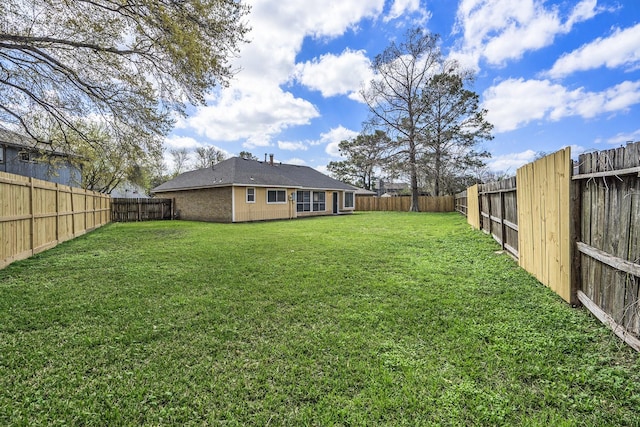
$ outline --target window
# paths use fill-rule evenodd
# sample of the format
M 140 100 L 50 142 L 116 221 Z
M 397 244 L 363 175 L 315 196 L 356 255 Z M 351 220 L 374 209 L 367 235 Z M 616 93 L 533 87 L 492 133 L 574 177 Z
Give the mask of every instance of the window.
M 247 188 L 246 191 L 246 203 L 255 203 L 255 188 Z
M 344 195 L 344 207 L 347 208 L 354 208 L 354 193 L 352 192 L 345 192 Z
M 28 151 L 20 151 L 19 153 L 19 157 L 20 161 L 26 162 L 30 162 L 31 160 L 31 153 Z
M 0 163 L 4 163 L 5 151 L 5 146 L 0 145 Z
M 311 211 L 311 191 L 297 191 L 297 212 L 307 212 Z
M 313 211 L 322 211 L 326 210 L 325 200 L 326 194 L 325 192 L 314 192 L 313 195 Z
M 267 203 L 269 204 L 282 203 L 286 203 L 286 190 L 267 190 Z

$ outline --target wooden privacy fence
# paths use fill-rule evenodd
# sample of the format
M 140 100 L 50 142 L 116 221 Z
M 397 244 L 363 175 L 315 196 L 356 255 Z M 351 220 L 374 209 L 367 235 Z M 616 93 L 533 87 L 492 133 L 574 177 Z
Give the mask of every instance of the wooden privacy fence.
M 466 216 L 468 216 L 467 198 L 467 190 L 464 190 L 454 196 L 454 200 L 455 210 L 456 211 Z
M 103 194 L 22 176 L 0 172 L 0 269 L 15 261 L 27 258 L 35 254 L 51 248 L 64 241 L 72 239 L 105 224 L 110 221 L 110 196 Z
M 478 186 L 478 201 L 480 230 L 481 229 L 491 235 L 497 242 L 501 244 L 502 249 L 507 251 L 518 259 L 518 214 L 516 198 L 516 177 L 486 184 L 482 184 Z
M 640 142 L 621 148 L 580 155 L 578 173 L 573 176 L 573 164 L 569 147 L 520 168 L 511 183 L 474 186 L 466 189 L 467 221 L 475 228 L 480 228 L 489 233 L 517 258 L 522 267 L 570 303 L 580 302 L 634 349 L 640 350 Z M 480 222 L 474 217 L 476 209 L 480 212 Z
M 611 326 L 616 334 L 640 351 L 640 310 L 639 306 L 640 258 L 640 142 L 621 148 L 585 154 L 579 157 L 578 174 L 573 176 L 576 204 L 580 212 L 576 226 L 576 262 L 579 287 L 577 294 L 580 301 L 605 323 Z
M 411 196 L 384 197 L 368 196 L 357 196 L 355 209 L 358 211 L 395 211 L 404 212 L 409 211 L 411 204 Z M 454 212 L 455 208 L 454 196 L 440 196 L 436 197 L 426 196 L 419 196 L 419 208 L 420 212 Z
M 172 199 L 140 198 L 113 198 L 111 201 L 111 219 L 115 222 L 129 222 L 153 220 L 164 220 L 173 218 L 173 207 Z

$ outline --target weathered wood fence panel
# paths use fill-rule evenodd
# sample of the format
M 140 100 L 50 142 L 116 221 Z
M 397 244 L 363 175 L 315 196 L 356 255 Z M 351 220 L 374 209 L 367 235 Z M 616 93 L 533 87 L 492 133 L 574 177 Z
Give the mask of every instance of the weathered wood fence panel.
M 153 220 L 165 220 L 173 218 L 172 203 L 172 199 L 146 198 L 113 198 L 111 204 L 111 219 L 115 222 L 131 222 Z
M 570 236 L 571 222 L 571 178 L 572 164 L 570 147 L 517 169 L 517 193 L 519 240 L 519 262 L 522 267 L 533 275 L 542 283 L 550 288 L 568 302 L 573 302 L 575 294 L 571 287 L 571 262 L 573 243 Z
M 466 217 L 468 216 L 468 210 L 467 203 L 468 205 L 467 199 L 468 201 L 467 194 L 467 190 L 464 190 L 454 196 L 455 200 L 455 210 L 460 213 Z
M 579 198 L 581 212 L 577 238 L 577 248 L 579 252 L 581 287 L 578 297 L 587 307 L 596 306 L 591 310 L 613 328 L 616 333 L 640 352 L 640 310 L 639 306 L 640 262 L 640 142 L 625 147 L 593 153 L 582 154 L 579 158 L 578 174 L 573 177 Z
M 109 222 L 110 218 L 110 199 L 107 195 L 22 176 L 0 172 L 0 269 L 12 262 L 26 258 L 50 248 L 62 242 L 79 236 Z
M 495 240 L 501 244 L 503 250 L 507 251 L 517 259 L 519 256 L 517 195 L 516 178 L 512 177 L 507 179 L 478 186 L 479 220 L 479 225 L 482 230 L 492 235 Z
M 411 204 L 411 196 L 386 197 L 364 196 L 356 196 L 356 211 L 409 211 Z M 455 212 L 455 201 L 454 196 L 441 196 L 437 197 L 423 196 L 419 196 L 419 210 L 422 212 Z

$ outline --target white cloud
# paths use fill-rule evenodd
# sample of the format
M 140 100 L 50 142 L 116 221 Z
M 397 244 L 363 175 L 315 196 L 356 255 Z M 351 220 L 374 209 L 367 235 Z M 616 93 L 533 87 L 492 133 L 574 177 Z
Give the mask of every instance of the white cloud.
M 288 160 L 284 163 L 290 164 L 303 166 L 307 164 L 306 163 L 303 159 L 297 158 L 292 158 Z
M 245 147 L 250 148 L 270 145 L 270 138 L 290 126 L 308 124 L 311 119 L 319 116 L 317 109 L 310 103 L 303 99 L 294 97 L 291 93 L 282 91 L 279 87 L 263 85 L 259 90 L 247 87 L 244 91 L 225 91 L 216 104 L 199 108 L 197 112 L 187 120 L 190 127 L 212 140 L 232 141 L 246 139 Z
M 279 149 L 283 150 L 294 151 L 302 150 L 303 151 L 308 149 L 308 148 L 304 143 L 300 142 L 294 142 L 278 141 L 277 145 Z
M 605 142 L 609 144 L 618 146 L 625 145 L 630 142 L 635 142 L 640 141 L 640 129 L 632 132 L 619 133 L 605 140 Z
M 459 49 L 451 55 L 461 60 L 464 65 L 475 63 L 475 69 L 479 60 L 483 58 L 493 65 L 503 65 L 506 61 L 520 58 L 525 52 L 542 48 L 551 45 L 556 35 L 569 32 L 574 24 L 592 18 L 597 13 L 595 0 L 582 0 L 570 11 L 569 16 L 563 24 L 558 7 L 545 8 L 545 2 L 541 0 L 521 0 L 517 2 L 510 0 L 461 0 L 457 14 L 456 31 L 463 32 L 463 42 Z
M 522 166 L 533 161 L 537 153 L 530 149 L 523 152 L 507 154 L 493 157 L 487 162 L 487 167 L 491 170 L 497 172 L 505 172 L 514 174 L 517 169 Z
M 340 127 L 334 128 L 327 132 L 320 135 L 320 140 L 314 145 L 326 144 L 325 151 L 328 154 L 333 157 L 341 157 L 338 147 L 339 143 L 344 140 L 350 139 L 356 137 L 359 133 L 343 127 L 344 126 L 338 126 Z
M 324 97 L 329 97 L 337 95 L 352 94 L 360 90 L 362 82 L 368 81 L 372 78 L 373 74 L 370 68 L 370 61 L 363 50 L 355 51 L 347 49 L 339 55 L 327 54 L 313 60 L 302 63 L 297 65 L 294 78 L 302 84 L 313 90 L 320 91 Z
M 328 170 L 326 165 L 320 165 L 322 166 L 317 166 L 315 169 L 320 172 L 326 175 L 330 176 L 331 174 Z
M 592 18 L 597 14 L 600 10 L 597 5 L 597 0 L 583 0 L 574 8 L 571 14 L 564 25 L 567 32 L 570 31 L 572 26 L 576 23 L 582 22 Z
M 320 115 L 316 107 L 306 100 L 295 96 L 280 87 L 289 81 L 295 70 L 295 59 L 302 46 L 305 37 L 328 38 L 339 36 L 350 30 L 355 30 L 362 19 L 375 18 L 383 12 L 384 0 L 364 0 L 356 2 L 347 2 L 340 0 L 308 0 L 303 2 L 298 0 L 248 0 L 247 4 L 252 8 L 247 21 L 252 29 L 248 36 L 250 43 L 243 45 L 234 67 L 240 70 L 231 83 L 231 89 L 216 90 L 207 97 L 208 106 L 200 108 L 180 126 L 187 130 L 192 130 L 214 141 L 227 141 L 246 140 L 243 146 L 248 149 L 271 145 L 271 139 L 286 128 L 309 124 L 310 120 Z M 324 82 L 323 89 L 331 87 L 339 88 L 335 83 Z
M 495 126 L 494 130 L 498 133 L 514 130 L 534 120 L 559 120 L 566 117 L 577 116 L 585 118 L 591 118 L 604 113 L 613 113 L 626 110 L 633 105 L 640 103 L 640 81 L 632 82 L 626 81 L 601 92 L 589 92 L 581 88 L 570 91 L 561 85 L 552 83 L 548 80 L 526 80 L 522 79 L 509 79 L 487 89 L 483 94 L 484 102 L 484 107 L 488 109 L 487 119 Z
M 575 72 L 599 68 L 604 66 L 610 69 L 621 67 L 627 67 L 634 68 L 640 66 L 640 23 L 633 27 L 623 30 L 617 29 L 611 36 L 604 38 L 599 38 L 588 44 L 583 45 L 578 49 L 559 58 L 548 72 L 547 75 L 556 78 L 565 76 Z
M 170 149 L 185 149 L 189 150 L 198 147 L 202 146 L 203 144 L 197 141 L 193 137 L 170 136 L 165 139 L 165 145 Z
M 383 22 L 388 22 L 395 19 L 417 14 L 417 18 L 412 19 L 413 24 L 424 24 L 432 15 L 426 10 L 420 8 L 420 0 L 394 0 L 388 13 L 383 19 Z

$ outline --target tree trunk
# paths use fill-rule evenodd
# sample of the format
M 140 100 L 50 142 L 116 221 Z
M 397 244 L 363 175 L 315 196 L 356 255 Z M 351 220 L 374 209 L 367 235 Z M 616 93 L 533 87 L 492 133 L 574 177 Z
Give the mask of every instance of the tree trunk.
M 440 171 L 442 166 L 441 163 L 440 153 L 439 148 L 437 151 L 436 149 L 435 166 L 434 192 L 434 196 L 440 196 L 440 191 L 441 171 Z
M 410 164 L 411 176 L 411 198 L 412 196 L 411 205 L 409 211 L 412 212 L 419 212 L 419 198 L 418 185 L 417 174 L 416 153 L 414 141 L 410 141 L 409 160 Z

